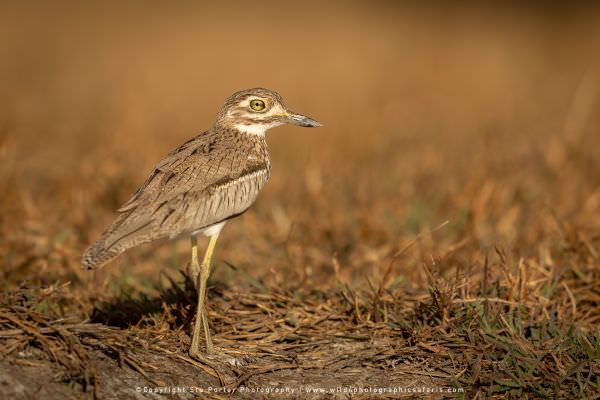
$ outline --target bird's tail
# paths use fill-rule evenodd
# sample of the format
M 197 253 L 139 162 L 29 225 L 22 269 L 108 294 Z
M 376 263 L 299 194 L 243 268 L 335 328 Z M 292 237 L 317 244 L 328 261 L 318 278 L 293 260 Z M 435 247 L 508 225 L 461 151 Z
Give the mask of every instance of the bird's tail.
M 101 239 L 86 250 L 82 256 L 81 267 L 83 269 L 91 270 L 102 266 L 115 258 L 122 253 L 125 249 L 120 249 L 113 247 L 108 249 L 105 245 L 106 241 Z
M 97 268 L 109 262 L 131 247 L 164 237 L 169 232 L 155 229 L 155 225 L 151 215 L 145 214 L 135 214 L 131 211 L 121 214 L 103 234 L 99 240 L 85 251 L 82 258 L 81 267 L 88 270 Z
M 82 257 L 81 264 L 81 268 L 89 270 L 100 267 L 111 261 L 130 247 L 131 246 L 123 246 L 123 243 L 119 243 L 119 240 L 114 240 L 112 236 L 127 220 L 129 213 L 122 214 L 108 227 L 99 240 L 86 249 Z
M 123 213 L 110 225 L 102 235 L 100 239 L 88 248 L 87 248 L 82 257 L 81 268 L 89 270 L 103 266 L 137 243 L 127 240 L 122 240 L 128 237 L 127 222 L 132 213 Z

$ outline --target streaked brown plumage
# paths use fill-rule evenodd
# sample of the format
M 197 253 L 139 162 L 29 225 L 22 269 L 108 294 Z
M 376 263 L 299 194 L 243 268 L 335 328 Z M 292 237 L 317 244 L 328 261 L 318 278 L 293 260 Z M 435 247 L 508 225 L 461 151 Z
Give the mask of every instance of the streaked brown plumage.
M 207 353 L 212 350 L 203 300 L 214 244 L 225 221 L 241 214 L 251 206 L 269 178 L 271 166 L 264 132 L 270 128 L 287 123 L 310 127 L 321 126 L 318 122 L 288 110 L 279 94 L 266 89 L 256 88 L 235 93 L 226 100 L 213 126 L 208 130 L 183 144 L 158 163 L 146 181 L 128 201 L 118 210 L 120 214 L 96 243 L 87 249 L 82 258 L 82 268 L 91 269 L 104 265 L 129 248 L 158 239 L 171 238 L 184 234 L 192 235 L 193 244 L 192 268 L 199 291 L 199 305 L 191 353 L 198 357 L 198 343 L 199 320 L 203 319 L 207 343 Z M 200 270 L 196 254 L 195 236 L 198 232 L 212 237 L 202 265 L 202 278 L 197 280 Z
M 163 238 L 171 238 L 184 234 L 189 234 L 241 214 L 252 204 L 269 177 L 270 164 L 265 137 L 245 134 L 231 128 L 218 129 L 214 128 L 195 137 L 172 152 L 156 166 L 150 176 L 138 191 L 118 210 L 121 214 L 102 236 L 100 240 L 86 251 L 82 264 L 87 269 L 103 265 L 127 249 L 140 244 Z

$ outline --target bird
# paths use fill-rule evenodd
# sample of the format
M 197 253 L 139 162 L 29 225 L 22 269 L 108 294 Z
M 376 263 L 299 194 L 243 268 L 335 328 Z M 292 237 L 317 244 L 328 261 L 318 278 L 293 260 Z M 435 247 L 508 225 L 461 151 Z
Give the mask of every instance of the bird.
M 198 294 L 195 321 L 189 355 L 198 358 L 202 357 L 200 346 L 200 331 L 204 330 L 206 354 L 214 354 L 215 350 L 210 333 L 206 304 L 206 292 L 213 254 L 218 238 L 226 222 L 244 213 L 255 201 L 271 175 L 271 162 L 266 140 L 266 130 L 285 124 L 297 125 L 303 127 L 318 127 L 323 125 L 307 116 L 291 111 L 277 92 L 262 88 L 254 88 L 237 92 L 226 99 L 211 128 L 185 142 L 159 161 L 141 187 L 117 210 L 119 215 L 94 244 L 87 248 L 82 257 L 81 268 L 89 270 L 103 266 L 130 248 L 160 239 L 172 239 L 185 235 L 191 237 L 191 253 L 190 274 Z M 197 234 L 210 238 L 201 263 L 198 258 Z

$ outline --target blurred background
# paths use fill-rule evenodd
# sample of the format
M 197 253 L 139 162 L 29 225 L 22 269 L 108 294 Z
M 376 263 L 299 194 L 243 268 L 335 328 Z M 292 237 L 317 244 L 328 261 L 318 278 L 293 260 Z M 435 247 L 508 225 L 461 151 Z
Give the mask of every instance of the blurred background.
M 599 107 L 600 13 L 587 5 L 441 3 L 379 1 L 279 2 L 113 2 L 3 2 L 0 16 L 0 256 L 4 286 L 13 286 L 25 279 L 41 283 L 94 279 L 105 290 L 116 282 L 149 291 L 139 279 L 157 280 L 161 272 L 173 275 L 187 263 L 189 243 L 186 239 L 134 249 L 93 276 L 79 270 L 80 254 L 116 216 L 115 211 L 145 179 L 154 164 L 175 147 L 210 126 L 224 99 L 235 91 L 260 86 L 279 91 L 291 109 L 309 115 L 326 125 L 322 129 L 308 130 L 285 126 L 269 132 L 268 138 L 273 160 L 273 176 L 253 209 L 226 227 L 218 247 L 217 278 L 236 284 L 294 285 L 298 282 L 327 287 L 335 278 L 349 282 L 382 277 L 392 255 L 421 233 L 421 240 L 393 268 L 398 280 L 423 287 L 425 279 L 417 266 L 436 255 L 456 265 L 477 265 L 494 245 L 508 246 L 519 256 L 551 260 L 553 241 L 573 224 L 597 234 L 600 211 L 600 112 Z

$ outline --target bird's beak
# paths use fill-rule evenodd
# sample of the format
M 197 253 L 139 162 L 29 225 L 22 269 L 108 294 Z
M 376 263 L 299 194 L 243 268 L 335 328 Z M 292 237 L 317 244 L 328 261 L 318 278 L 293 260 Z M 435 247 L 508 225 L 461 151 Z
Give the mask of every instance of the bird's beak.
M 285 122 L 292 124 L 297 125 L 304 127 L 321 127 L 322 124 L 313 119 L 303 115 L 288 111 L 285 115 Z

